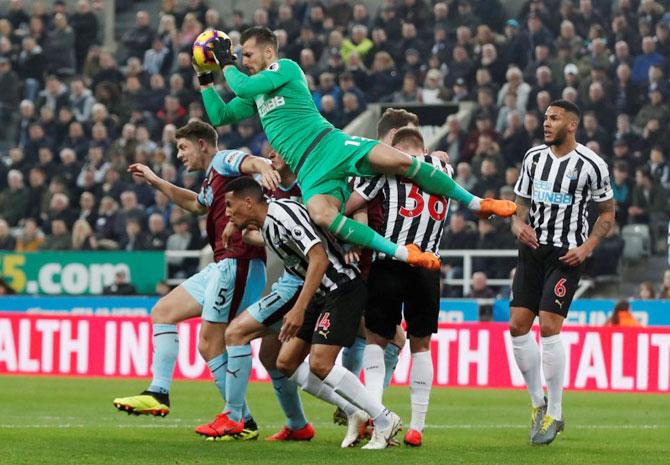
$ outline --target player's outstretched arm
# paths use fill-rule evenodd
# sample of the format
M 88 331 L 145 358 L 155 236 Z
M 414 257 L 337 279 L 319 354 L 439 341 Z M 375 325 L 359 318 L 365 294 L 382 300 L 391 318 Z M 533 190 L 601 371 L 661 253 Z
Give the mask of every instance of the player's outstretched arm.
M 143 179 L 154 188 L 159 190 L 165 194 L 172 202 L 181 207 L 194 214 L 203 214 L 207 212 L 207 207 L 199 203 L 197 199 L 197 193 L 190 190 L 179 187 L 159 177 L 146 165 L 140 163 L 136 163 L 129 166 L 127 170 L 130 173 Z
M 277 189 L 281 181 L 281 176 L 272 166 L 267 159 L 256 156 L 246 156 L 240 166 L 240 171 L 242 174 L 253 175 L 259 174 L 261 178 L 260 182 L 263 187 L 269 190 L 273 191 Z
M 280 342 L 286 342 L 296 335 L 304 321 L 304 314 L 309 304 L 319 287 L 325 273 L 329 265 L 328 257 L 322 244 L 318 243 L 311 247 L 307 254 L 308 262 L 308 267 L 306 271 L 306 275 L 302 289 L 293 307 L 284 317 L 284 322 L 280 331 L 279 338 Z

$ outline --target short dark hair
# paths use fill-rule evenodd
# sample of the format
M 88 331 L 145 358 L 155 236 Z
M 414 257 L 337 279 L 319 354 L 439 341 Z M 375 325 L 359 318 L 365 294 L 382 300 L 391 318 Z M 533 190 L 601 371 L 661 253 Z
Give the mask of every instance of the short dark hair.
M 381 138 L 388 134 L 393 129 L 398 129 L 411 124 L 419 127 L 419 120 L 417 115 L 406 110 L 400 109 L 389 108 L 385 110 L 377 124 L 377 137 Z
M 200 120 L 194 120 L 183 126 L 176 131 L 175 136 L 176 139 L 184 138 L 196 142 L 200 139 L 202 139 L 213 147 L 217 147 L 218 134 L 214 127 Z
M 391 145 L 394 146 L 401 143 L 409 143 L 413 147 L 418 147 L 425 148 L 423 136 L 419 130 L 412 127 L 402 127 L 395 133 L 392 140 Z
M 234 193 L 235 196 L 240 197 L 252 197 L 255 201 L 260 202 L 264 201 L 265 197 L 261 185 L 252 178 L 248 176 L 241 176 L 227 183 L 224 189 L 224 194 L 230 192 Z
M 567 100 L 562 99 L 558 99 L 551 102 L 548 106 L 553 106 L 557 107 L 562 108 L 567 112 L 572 113 L 578 118 L 576 119 L 581 119 L 581 111 L 577 105 Z
M 278 44 L 276 35 L 269 29 L 264 27 L 252 27 L 245 30 L 241 35 L 240 39 L 240 43 L 243 44 L 248 40 L 254 38 L 257 45 L 270 45 L 276 52 L 278 49 Z

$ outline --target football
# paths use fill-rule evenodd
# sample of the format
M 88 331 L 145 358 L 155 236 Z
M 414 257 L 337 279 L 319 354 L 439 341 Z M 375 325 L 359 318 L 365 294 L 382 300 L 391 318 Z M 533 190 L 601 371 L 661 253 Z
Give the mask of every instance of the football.
M 209 29 L 198 35 L 193 44 L 192 49 L 192 55 L 195 63 L 201 70 L 211 72 L 219 70 L 219 68 L 212 54 L 211 50 L 214 41 L 220 38 L 223 39 L 229 39 L 229 36 L 225 33 L 219 30 Z

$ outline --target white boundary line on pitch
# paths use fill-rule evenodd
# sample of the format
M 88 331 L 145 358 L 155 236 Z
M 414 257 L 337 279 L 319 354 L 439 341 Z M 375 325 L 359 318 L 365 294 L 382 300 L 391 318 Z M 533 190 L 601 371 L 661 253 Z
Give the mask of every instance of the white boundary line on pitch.
M 630 424 L 626 425 L 617 425 L 598 424 L 594 425 L 570 425 L 569 429 L 602 430 L 647 430 L 666 429 L 670 428 L 670 424 L 664 425 L 643 424 L 639 425 Z M 438 425 L 425 425 L 429 429 L 461 429 L 465 430 L 488 429 L 527 429 L 529 425 L 511 424 L 440 424 Z M 60 429 L 69 429 L 90 428 L 95 426 L 80 424 L 0 424 L 0 429 L 18 429 L 22 428 L 37 429 L 45 429 L 49 428 Z M 135 428 L 142 429 L 168 429 L 187 428 L 187 426 L 180 424 L 142 424 L 132 425 L 128 424 L 110 425 L 114 428 L 123 429 Z M 322 427 L 334 427 L 337 426 L 330 423 L 316 423 L 315 426 Z M 260 425 L 269 429 L 284 426 L 277 424 L 270 425 Z

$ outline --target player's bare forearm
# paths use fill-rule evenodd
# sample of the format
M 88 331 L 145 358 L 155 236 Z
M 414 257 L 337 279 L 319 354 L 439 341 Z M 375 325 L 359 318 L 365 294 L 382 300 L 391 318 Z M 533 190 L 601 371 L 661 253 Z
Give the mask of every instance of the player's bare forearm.
M 324 275 L 329 265 L 329 261 L 326 252 L 321 244 L 317 244 L 310 249 L 308 253 L 308 265 L 304 282 L 303 287 L 293 308 L 306 309 L 320 285 Z
M 615 222 L 615 203 L 613 199 L 605 201 L 596 204 L 598 216 L 591 233 L 585 243 L 592 251 L 599 243 L 606 236 L 613 226 Z
M 173 184 L 168 181 L 161 179 L 159 182 L 153 185 L 157 189 L 166 195 L 173 203 L 186 210 L 194 214 L 199 215 L 203 214 L 207 212 L 207 207 L 200 204 L 197 200 L 197 193 L 188 189 L 182 188 Z
M 246 228 L 248 229 L 243 230 L 242 235 L 244 242 L 250 245 L 255 246 L 263 247 L 265 244 L 263 237 L 260 231 L 256 229 L 252 229 Z
M 515 199 L 515 204 L 517 205 L 517 209 L 515 217 L 515 220 L 518 220 L 524 223 L 526 223 L 529 215 L 531 203 L 530 199 L 525 197 L 519 196 L 517 195 Z

